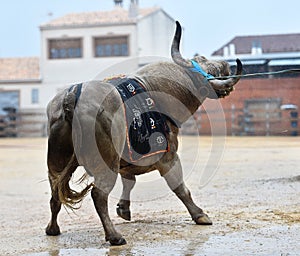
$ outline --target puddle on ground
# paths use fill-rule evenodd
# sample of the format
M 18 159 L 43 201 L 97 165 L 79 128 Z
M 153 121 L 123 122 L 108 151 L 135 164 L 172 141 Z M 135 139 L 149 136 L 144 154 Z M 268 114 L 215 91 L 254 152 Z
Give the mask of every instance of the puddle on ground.
M 254 231 L 244 231 L 219 235 L 212 235 L 206 240 L 201 239 L 201 235 L 198 240 L 192 239 L 178 240 L 180 239 L 170 240 L 136 242 L 133 245 L 115 246 L 99 249 L 94 248 L 78 249 L 66 249 L 54 250 L 50 252 L 45 252 L 29 254 L 25 254 L 22 256 L 64 256 L 68 255 L 77 256 L 100 256 L 104 255 L 115 256 L 119 255 L 123 256 L 130 255 L 242 255 L 283 255 L 288 256 L 297 255 L 300 250 L 300 242 L 299 231 L 300 225 L 297 224 L 292 226 L 283 226 L 281 225 L 258 229 Z
M 109 255 L 109 249 L 100 249 L 90 248 L 86 248 L 84 249 L 65 249 L 55 250 L 48 252 L 44 252 L 27 254 L 23 254 L 23 256 L 96 256 Z
M 285 177 L 277 178 L 267 179 L 263 179 L 259 180 L 259 182 L 266 183 L 268 182 L 273 183 L 291 183 L 300 182 L 300 175 L 296 175 L 298 176 Z

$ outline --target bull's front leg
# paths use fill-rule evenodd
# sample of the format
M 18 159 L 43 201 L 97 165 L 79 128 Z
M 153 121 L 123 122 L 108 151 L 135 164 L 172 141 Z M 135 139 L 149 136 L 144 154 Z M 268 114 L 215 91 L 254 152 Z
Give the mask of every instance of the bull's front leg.
M 171 189 L 184 204 L 189 212 L 192 218 L 197 224 L 202 225 L 210 225 L 213 223 L 208 216 L 204 213 L 202 209 L 197 206 L 192 199 L 191 194 L 189 190 L 184 183 L 182 169 L 179 157 L 176 153 L 168 153 L 173 154 L 172 157 L 168 156 L 165 157 L 173 160 L 167 162 L 161 161 L 158 169 L 160 173 L 165 179 L 168 185 Z
M 122 183 L 123 185 L 123 189 L 121 197 L 117 205 L 117 209 L 116 209 L 118 216 L 119 216 L 124 219 L 129 221 L 131 220 L 130 203 L 130 194 L 136 182 L 136 179 L 134 175 L 130 174 L 121 174 Z

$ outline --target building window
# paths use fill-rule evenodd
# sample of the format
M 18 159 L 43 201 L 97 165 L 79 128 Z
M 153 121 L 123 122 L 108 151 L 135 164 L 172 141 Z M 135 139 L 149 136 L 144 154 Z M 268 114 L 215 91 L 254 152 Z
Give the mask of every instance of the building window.
M 49 54 L 49 58 L 51 59 L 55 59 L 76 58 L 81 58 L 82 56 L 82 39 L 80 38 L 75 38 L 71 39 L 50 39 L 48 42 Z
M 122 36 L 120 37 L 100 37 L 94 38 L 95 52 L 95 57 L 103 57 L 122 56 L 128 56 L 129 54 L 128 37 L 126 36 Z
M 249 99 L 245 100 L 244 104 L 245 106 L 245 112 L 248 116 L 248 117 L 253 119 L 255 123 L 256 122 L 261 121 L 265 122 L 268 119 L 272 121 L 280 121 L 281 115 L 280 107 L 282 104 L 282 99 L 280 98 L 271 98 L 263 99 L 265 98 L 262 98 L 258 99 Z
M 35 89 L 37 88 L 31 90 L 31 103 L 34 104 L 39 103 L 39 89 Z

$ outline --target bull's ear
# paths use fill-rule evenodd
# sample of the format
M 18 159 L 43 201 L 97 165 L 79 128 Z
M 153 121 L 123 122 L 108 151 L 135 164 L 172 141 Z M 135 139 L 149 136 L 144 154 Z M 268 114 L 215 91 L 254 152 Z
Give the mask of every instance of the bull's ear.
M 182 32 L 182 28 L 179 22 L 177 20 L 176 22 L 176 29 L 172 44 L 171 51 L 171 55 L 174 62 L 182 67 L 191 68 L 193 67 L 192 63 L 190 61 L 186 60 L 182 57 L 179 49 L 180 45 L 181 38 Z

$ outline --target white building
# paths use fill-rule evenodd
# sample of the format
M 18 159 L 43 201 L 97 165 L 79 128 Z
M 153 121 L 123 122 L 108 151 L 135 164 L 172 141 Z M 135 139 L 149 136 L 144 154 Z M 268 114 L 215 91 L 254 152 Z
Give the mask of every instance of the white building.
M 2 108 L 13 107 L 20 111 L 44 111 L 49 100 L 61 89 L 72 84 L 93 79 L 100 73 L 115 64 L 136 57 L 151 56 L 170 57 L 170 48 L 175 26 L 175 21 L 163 9 L 156 7 L 143 9 L 139 8 L 137 0 L 132 0 L 128 10 L 121 6 L 121 1 L 115 1 L 116 5 L 112 11 L 100 11 L 81 13 L 72 13 L 52 20 L 40 26 L 41 42 L 41 58 L 22 58 L 0 59 L 0 112 L 0 117 L 4 113 Z M 144 64 L 139 61 L 135 67 Z M 9 97 L 14 100 L 6 101 Z

